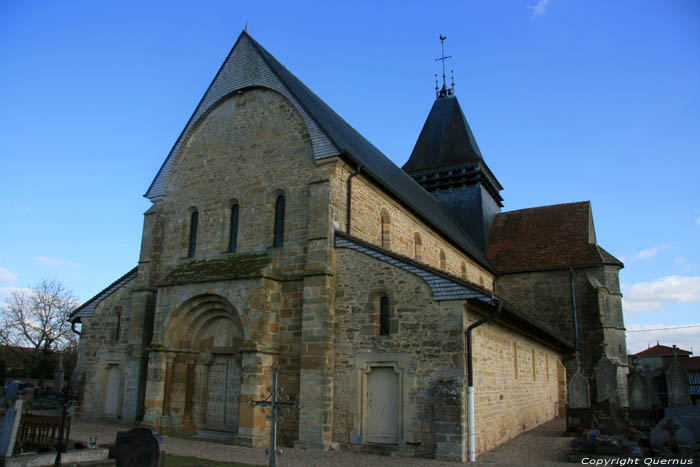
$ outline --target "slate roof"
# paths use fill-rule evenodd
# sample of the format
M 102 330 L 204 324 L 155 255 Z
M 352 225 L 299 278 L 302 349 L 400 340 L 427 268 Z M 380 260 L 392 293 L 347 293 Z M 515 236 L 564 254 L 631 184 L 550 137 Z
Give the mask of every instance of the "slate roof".
M 661 345 L 657 343 L 656 345 L 633 355 L 634 356 L 673 356 L 673 348 L 668 346 Z M 676 352 L 678 356 L 687 356 L 692 354 L 692 352 L 678 348 L 677 347 Z
M 520 272 L 606 264 L 621 267 L 625 267 L 622 263 L 595 243 L 590 201 L 579 202 L 532 208 L 502 213 L 495 216 L 486 257 L 499 273 Z
M 409 172 L 442 167 L 448 167 L 478 161 L 483 159 L 470 127 L 464 115 L 456 97 L 453 95 L 436 99 L 427 118 L 409 159 L 402 167 L 404 171 Z
M 137 276 L 138 265 L 122 276 L 89 300 L 84 303 L 70 314 L 69 318 L 71 322 L 80 322 L 82 317 L 91 317 L 96 307 L 100 302 Z
M 367 176 L 387 191 L 484 267 L 493 272 L 494 270 L 474 242 L 464 231 L 440 203 L 344 120 L 285 67 L 244 31 L 239 37 L 227 59 L 200 103 L 183 133 L 163 165 L 145 196 L 153 199 L 161 195 L 169 166 L 172 162 L 172 157 L 183 137 L 194 125 L 197 115 L 202 116 L 207 112 L 202 106 L 211 90 L 217 88 L 217 83 L 237 47 L 251 46 L 283 86 L 285 91 L 302 109 L 302 113 L 310 118 L 331 144 L 339 149 L 341 154 L 359 166 L 363 175 Z M 227 90 L 229 94 L 243 88 L 233 80 Z M 257 68 L 249 72 L 259 76 L 265 76 L 262 71 Z M 216 102 L 211 97 L 209 105 L 213 106 Z M 255 57 L 247 56 L 245 60 L 252 61 Z M 247 86 L 254 84 L 247 80 Z M 238 66 L 246 66 L 243 61 Z M 219 94 L 226 94 L 219 90 Z

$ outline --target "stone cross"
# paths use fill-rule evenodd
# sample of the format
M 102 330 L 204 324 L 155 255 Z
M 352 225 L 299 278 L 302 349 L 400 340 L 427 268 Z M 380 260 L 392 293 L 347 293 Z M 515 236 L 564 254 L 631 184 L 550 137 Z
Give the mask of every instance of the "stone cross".
M 296 401 L 290 402 L 290 397 L 284 393 L 283 387 L 278 387 L 277 380 L 279 371 L 279 367 L 273 365 L 272 370 L 272 386 L 267 388 L 267 394 L 262 400 L 254 401 L 250 400 L 250 407 L 261 406 L 264 412 L 269 407 L 271 412 L 268 418 L 271 420 L 271 439 L 269 451 L 270 456 L 269 467 L 276 467 L 276 455 L 283 452 L 277 449 L 277 423 L 280 416 L 278 409 L 288 410 L 299 407 Z

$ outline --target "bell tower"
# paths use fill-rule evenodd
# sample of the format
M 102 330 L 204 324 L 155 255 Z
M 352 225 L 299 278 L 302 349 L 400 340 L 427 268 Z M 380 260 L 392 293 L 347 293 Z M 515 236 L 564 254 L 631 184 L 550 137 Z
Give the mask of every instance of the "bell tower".
M 451 57 L 444 54 L 444 44 L 445 36 L 440 35 L 443 53 L 436 61 L 442 61 L 443 71 L 443 84 L 441 89 L 438 88 L 436 74 L 436 99 L 420 134 L 410 157 L 402 169 L 425 189 L 438 199 L 441 203 L 483 252 L 486 250 L 494 217 L 500 210 L 503 205 L 503 199 L 499 193 L 503 188 L 486 164 L 455 94 L 453 77 L 451 87 L 447 87 L 444 67 L 446 59 Z

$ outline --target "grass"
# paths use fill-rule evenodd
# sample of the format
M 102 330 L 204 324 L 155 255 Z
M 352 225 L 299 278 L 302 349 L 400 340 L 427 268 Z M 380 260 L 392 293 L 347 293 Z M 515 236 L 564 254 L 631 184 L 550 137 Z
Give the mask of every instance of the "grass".
M 165 458 L 165 467 L 259 467 L 256 465 L 239 463 L 235 462 L 226 462 L 201 459 L 193 457 L 172 455 L 168 454 Z

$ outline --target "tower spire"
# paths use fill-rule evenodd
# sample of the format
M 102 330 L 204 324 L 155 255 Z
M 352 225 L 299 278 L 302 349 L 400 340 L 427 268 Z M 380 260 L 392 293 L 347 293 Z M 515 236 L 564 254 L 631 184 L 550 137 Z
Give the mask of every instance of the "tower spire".
M 442 54 L 440 58 L 435 59 L 435 61 L 442 61 L 442 69 L 443 85 L 438 97 L 445 97 L 453 94 L 453 87 L 448 89 L 446 84 L 445 61 L 452 56 L 445 56 L 444 45 L 444 41 L 448 38 L 440 34 L 439 36 L 441 43 Z

